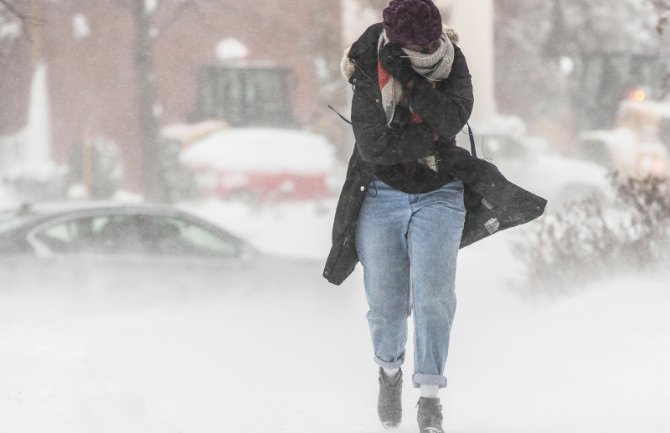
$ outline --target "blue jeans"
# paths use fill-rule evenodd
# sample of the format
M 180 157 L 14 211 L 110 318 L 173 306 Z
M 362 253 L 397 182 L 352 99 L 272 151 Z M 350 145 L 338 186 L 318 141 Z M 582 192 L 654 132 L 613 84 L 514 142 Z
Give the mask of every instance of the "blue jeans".
M 395 189 L 375 178 L 370 185 L 359 215 L 356 232 L 356 247 L 358 256 L 364 270 L 364 281 L 369 310 L 367 314 L 376 363 L 383 368 L 399 368 L 404 361 L 409 317 L 413 310 L 414 322 L 414 364 L 413 385 L 418 388 L 421 384 L 447 386 L 444 371 L 448 352 L 450 332 L 456 308 L 455 281 L 456 262 L 465 218 L 462 181 L 455 180 L 432 192 L 419 194 L 408 194 Z

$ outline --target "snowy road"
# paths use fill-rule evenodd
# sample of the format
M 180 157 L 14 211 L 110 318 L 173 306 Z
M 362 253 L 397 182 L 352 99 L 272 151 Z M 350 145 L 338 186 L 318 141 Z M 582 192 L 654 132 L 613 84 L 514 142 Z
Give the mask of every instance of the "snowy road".
M 308 289 L 295 288 L 252 294 L 198 292 L 179 300 L 162 298 L 159 289 L 149 287 L 131 295 L 103 294 L 85 299 L 66 293 L 0 293 L 0 433 L 178 432 L 183 433 L 256 432 L 290 433 L 383 432 L 376 418 L 376 367 L 371 362 L 360 269 L 343 287 L 323 285 Z M 443 395 L 448 432 L 507 433 L 666 433 L 670 431 L 667 405 L 670 400 L 670 296 L 666 276 L 634 277 L 596 284 L 580 294 L 553 301 L 522 298 L 506 286 L 521 270 L 507 249 L 514 230 L 462 250 L 458 281 L 459 305 L 448 368 L 449 388 Z M 302 231 L 314 231 L 306 249 L 315 251 L 329 216 L 316 217 L 310 225 L 296 218 L 277 217 L 277 224 L 286 223 L 284 232 L 274 227 L 275 236 L 290 236 L 296 222 Z M 418 394 L 406 383 L 404 399 L 405 418 L 398 433 L 415 432 L 414 408 Z

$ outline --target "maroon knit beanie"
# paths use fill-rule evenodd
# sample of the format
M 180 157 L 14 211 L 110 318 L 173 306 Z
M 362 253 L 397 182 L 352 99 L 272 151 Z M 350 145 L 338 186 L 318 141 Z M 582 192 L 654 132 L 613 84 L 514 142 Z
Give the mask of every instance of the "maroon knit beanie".
M 383 24 L 388 40 L 403 46 L 410 44 L 425 46 L 429 45 L 440 37 L 443 31 L 441 15 L 435 4 L 430 0 L 391 0 L 389 4 L 383 11 Z

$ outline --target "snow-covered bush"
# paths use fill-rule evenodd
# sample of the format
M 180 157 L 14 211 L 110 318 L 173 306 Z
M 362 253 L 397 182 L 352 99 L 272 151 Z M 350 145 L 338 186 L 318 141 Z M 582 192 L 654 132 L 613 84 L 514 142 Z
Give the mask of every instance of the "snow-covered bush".
M 616 206 L 605 206 L 598 200 L 589 198 L 569 203 L 560 210 L 546 215 L 537 222 L 529 227 L 530 235 L 522 242 L 518 242 L 515 246 L 527 267 L 526 288 L 530 290 L 540 289 L 553 292 L 569 292 L 579 290 L 585 283 L 601 277 L 633 270 L 640 271 L 652 270 L 670 264 L 670 180 L 650 177 L 645 179 L 623 179 L 613 174 L 611 179 L 616 191 Z

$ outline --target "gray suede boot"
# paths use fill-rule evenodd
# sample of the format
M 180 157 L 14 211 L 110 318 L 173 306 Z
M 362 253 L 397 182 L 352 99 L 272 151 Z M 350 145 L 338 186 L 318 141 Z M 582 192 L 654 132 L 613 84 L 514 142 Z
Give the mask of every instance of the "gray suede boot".
M 420 397 L 418 403 L 417 419 L 420 433 L 444 433 L 442 426 L 443 417 L 442 416 L 442 408 L 439 398 L 432 398 Z
M 402 416 L 402 406 L 401 402 L 402 388 L 402 372 L 400 369 L 394 377 L 388 377 L 381 367 L 379 370 L 379 386 L 378 409 L 378 413 L 380 421 L 385 428 L 392 428 L 396 427 L 400 424 Z

